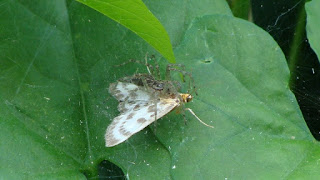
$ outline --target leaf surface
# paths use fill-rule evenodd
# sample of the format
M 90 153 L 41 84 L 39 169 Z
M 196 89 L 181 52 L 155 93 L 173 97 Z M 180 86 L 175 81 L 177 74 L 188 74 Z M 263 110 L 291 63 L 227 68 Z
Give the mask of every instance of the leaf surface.
M 148 128 L 135 135 L 127 141 L 113 148 L 105 148 L 104 133 L 109 123 L 118 114 L 116 101 L 108 93 L 108 85 L 122 77 L 138 72 L 146 72 L 145 66 L 135 64 L 119 67 L 115 66 L 132 58 L 142 60 L 147 53 L 159 55 L 139 36 L 99 13 L 75 1 L 42 1 L 35 4 L 33 0 L 9 1 L 2 1 L 0 17 L 1 25 L 7 28 L 0 28 L 1 39 L 0 70 L 0 179 L 81 179 L 97 177 L 97 165 L 103 160 L 108 160 L 119 166 L 130 179 L 163 179 L 180 178 L 235 177 L 235 179 L 264 179 L 270 175 L 276 179 L 297 178 L 303 177 L 318 178 L 319 143 L 315 142 L 305 124 L 294 97 L 287 87 L 289 75 L 282 52 L 270 36 L 259 28 L 247 22 L 233 18 L 225 1 L 205 1 L 201 3 L 178 1 L 145 2 L 165 27 L 172 40 L 178 62 L 184 63 L 194 76 L 199 94 L 188 106 L 205 122 L 216 127 L 211 129 L 202 125 L 192 115 L 187 114 L 188 123 L 186 127 L 181 115 L 172 113 L 158 121 L 156 131 L 152 131 Z
M 192 26 L 187 30 L 185 38 L 175 52 L 177 59 L 184 58 L 184 62 L 193 73 L 198 89 L 199 96 L 194 97 L 193 103 L 187 105 L 205 122 L 216 127 L 212 129 L 202 125 L 190 114 L 188 118 L 188 125 L 184 126 L 183 119 L 173 115 L 161 121 L 161 130 L 157 129 L 158 136 L 170 151 L 172 159 L 172 168 L 171 173 L 174 178 L 191 179 L 199 178 L 204 179 L 284 179 L 319 178 L 317 162 L 320 157 L 319 143 L 315 141 L 307 128 L 293 94 L 288 87 L 289 71 L 283 54 L 278 46 L 270 36 L 259 28 L 245 21 L 227 16 L 213 15 L 199 18 L 192 22 Z M 302 172 L 311 172 L 306 175 Z
M 307 2 L 305 5 L 305 7 L 307 15 L 307 23 L 306 28 L 307 32 L 308 40 L 313 50 L 314 50 L 318 57 L 319 60 L 320 58 L 320 36 L 318 32 L 318 31 L 320 27 L 320 20 L 319 22 L 320 17 L 320 13 L 319 9 L 320 5 L 320 1 L 318 1 L 312 0 L 314 1 Z

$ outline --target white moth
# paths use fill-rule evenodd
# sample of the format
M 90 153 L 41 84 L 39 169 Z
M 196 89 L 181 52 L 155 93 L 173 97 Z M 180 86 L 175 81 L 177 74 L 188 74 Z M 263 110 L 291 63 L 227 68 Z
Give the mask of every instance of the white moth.
M 191 94 L 178 93 L 172 81 L 160 80 L 155 80 L 150 74 L 136 74 L 135 76 L 124 78 L 115 83 L 111 83 L 109 87 L 109 93 L 115 97 L 119 102 L 118 109 L 121 114 L 114 118 L 112 122 L 108 127 L 105 135 L 106 145 L 108 148 L 119 144 L 127 139 L 134 134 L 140 131 L 150 124 L 183 104 L 192 100 Z M 208 125 L 203 122 L 195 115 L 191 109 L 187 108 L 185 109 L 190 111 L 199 121 L 207 126 L 211 127 L 213 126 Z

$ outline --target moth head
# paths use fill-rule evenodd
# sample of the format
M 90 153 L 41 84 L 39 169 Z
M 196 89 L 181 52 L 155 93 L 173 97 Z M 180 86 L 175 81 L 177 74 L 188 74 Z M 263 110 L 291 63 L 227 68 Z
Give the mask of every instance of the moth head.
M 182 99 L 184 103 L 186 103 L 192 101 L 192 97 L 193 98 L 191 94 L 181 94 Z

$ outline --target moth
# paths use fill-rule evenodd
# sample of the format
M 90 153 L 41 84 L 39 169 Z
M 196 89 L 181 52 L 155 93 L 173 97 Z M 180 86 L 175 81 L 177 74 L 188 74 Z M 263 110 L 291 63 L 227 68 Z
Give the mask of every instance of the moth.
M 137 74 L 119 79 L 117 82 L 109 84 L 109 93 L 119 101 L 118 109 L 121 114 L 114 118 L 112 122 L 108 127 L 105 135 L 106 147 L 111 147 L 120 144 L 136 133 L 142 130 L 153 122 L 167 114 L 173 110 L 178 108 L 182 108 L 182 110 L 187 110 L 196 117 L 199 121 L 205 125 L 213 128 L 213 126 L 208 125 L 201 121 L 190 108 L 184 108 L 184 104 L 191 101 L 193 97 L 191 94 L 178 92 L 180 85 L 176 81 L 168 80 L 159 80 L 154 77 L 148 67 L 149 74 Z M 181 72 L 185 71 L 171 67 L 175 65 L 168 64 L 167 69 L 167 75 L 169 75 L 168 71 L 175 70 Z

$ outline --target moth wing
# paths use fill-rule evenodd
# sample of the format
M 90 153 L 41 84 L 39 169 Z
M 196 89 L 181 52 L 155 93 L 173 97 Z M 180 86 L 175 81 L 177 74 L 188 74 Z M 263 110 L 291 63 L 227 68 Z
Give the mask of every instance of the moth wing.
M 135 103 L 133 108 L 121 113 L 120 115 L 114 118 L 112 122 L 108 127 L 105 135 L 106 145 L 107 147 L 111 147 L 116 145 L 126 140 L 134 134 L 140 131 L 150 124 L 155 121 L 155 108 L 157 108 L 157 116 L 156 118 L 158 119 L 162 117 L 166 114 L 173 110 L 180 103 L 179 99 L 173 99 L 167 98 L 169 99 L 162 99 L 157 103 L 157 107 L 155 105 L 152 101 L 138 101 Z M 125 103 L 127 102 L 122 102 Z
M 132 83 L 120 82 L 114 82 L 116 83 L 111 83 L 109 87 L 109 93 L 113 96 L 120 102 L 127 101 L 146 100 L 150 99 L 150 93 L 149 93 L 144 90 L 144 87 L 140 87 Z

